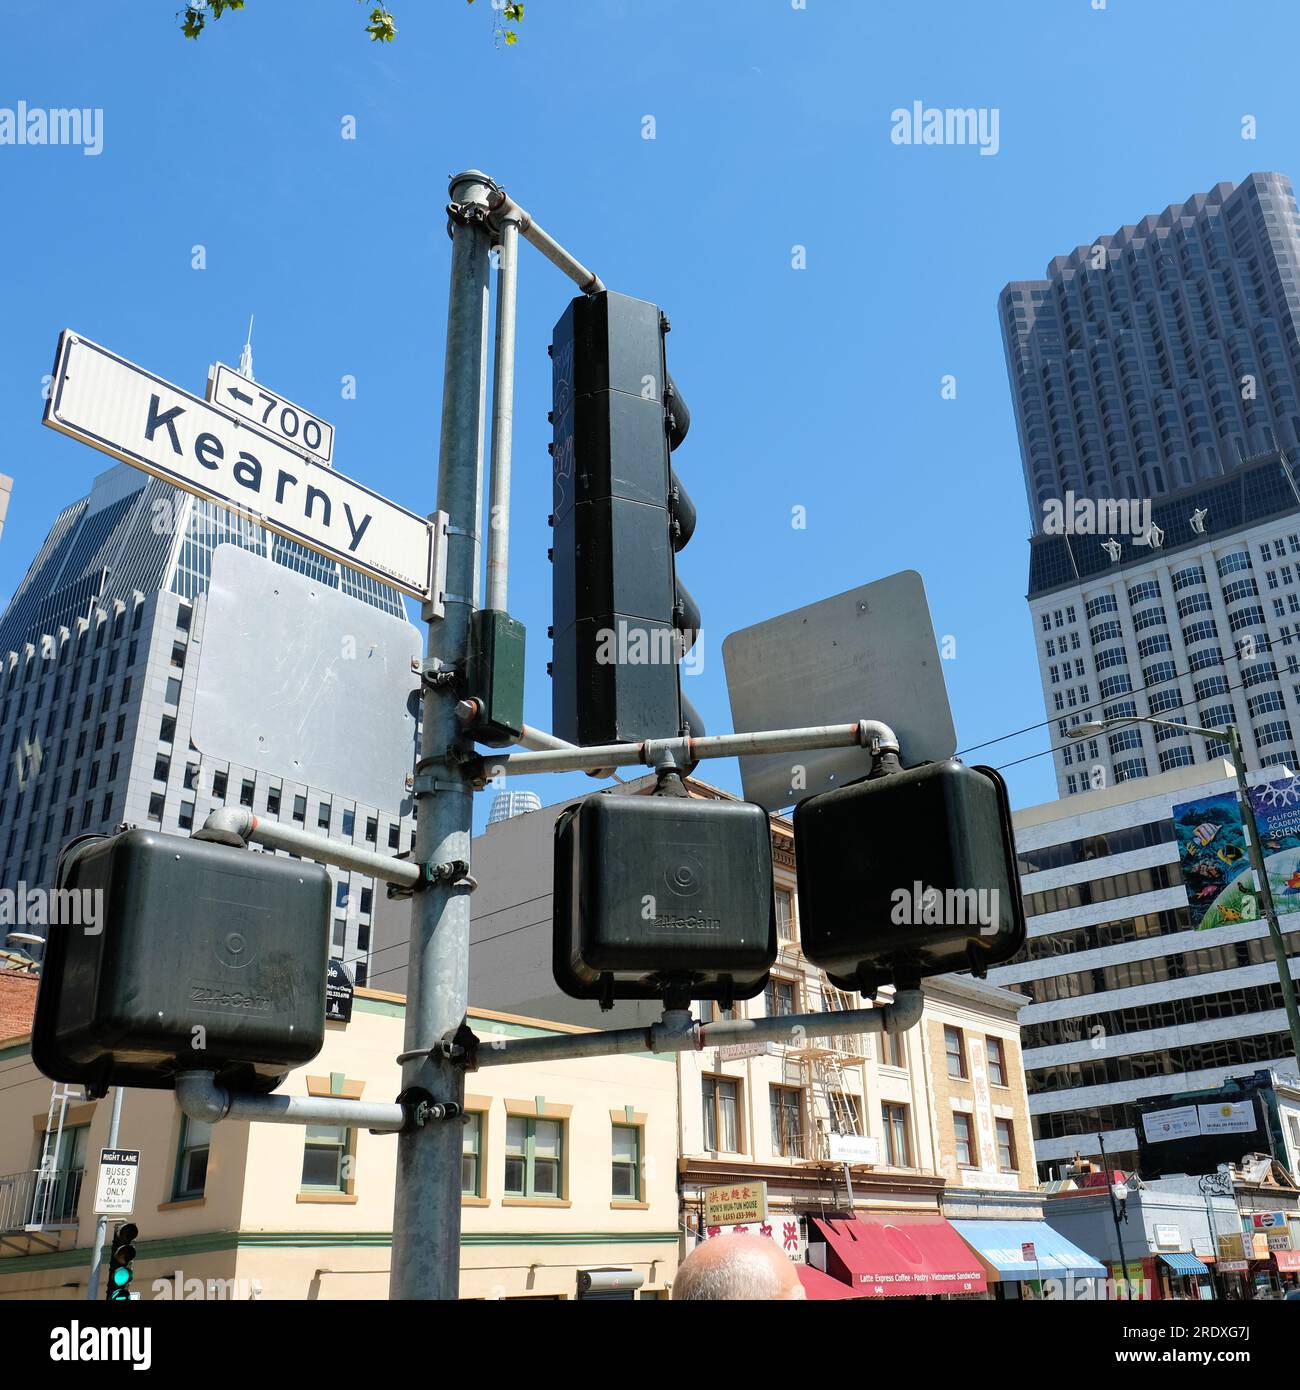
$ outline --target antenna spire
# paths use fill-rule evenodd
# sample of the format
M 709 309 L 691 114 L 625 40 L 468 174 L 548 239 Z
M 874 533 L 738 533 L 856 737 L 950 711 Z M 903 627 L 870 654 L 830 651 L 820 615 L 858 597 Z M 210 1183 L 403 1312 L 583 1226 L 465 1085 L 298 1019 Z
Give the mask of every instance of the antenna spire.
M 250 320 L 246 342 L 241 352 L 238 370 L 240 374 L 249 380 L 253 380 L 253 363 L 251 341 L 254 320 L 254 316 L 250 314 Z

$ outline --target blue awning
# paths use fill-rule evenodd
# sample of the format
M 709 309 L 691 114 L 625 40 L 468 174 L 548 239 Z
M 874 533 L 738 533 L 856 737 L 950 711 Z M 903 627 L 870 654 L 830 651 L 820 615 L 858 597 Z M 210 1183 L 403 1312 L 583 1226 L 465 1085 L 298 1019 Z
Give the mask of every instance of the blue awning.
M 1044 1221 L 978 1220 L 952 1220 L 951 1224 L 971 1247 L 1006 1280 L 1032 1280 L 1066 1273 L 1085 1278 L 1106 1278 L 1107 1271 L 1096 1259 L 1073 1244 Z M 1034 1245 L 1034 1258 L 1026 1260 L 1022 1248 L 1027 1243 Z
M 1209 1276 L 1210 1271 L 1204 1262 L 1194 1255 L 1187 1253 L 1165 1253 L 1161 1252 L 1160 1257 L 1177 1275 Z

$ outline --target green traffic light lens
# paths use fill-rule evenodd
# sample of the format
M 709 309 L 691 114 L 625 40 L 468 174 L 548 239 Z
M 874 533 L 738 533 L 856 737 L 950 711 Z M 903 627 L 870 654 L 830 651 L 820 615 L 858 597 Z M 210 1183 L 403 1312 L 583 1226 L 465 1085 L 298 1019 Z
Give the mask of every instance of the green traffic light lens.
M 132 1277 L 132 1270 L 123 1267 L 112 1270 L 111 1277 L 113 1284 L 119 1287 L 124 1286 L 130 1282 Z
M 129 1301 L 129 1293 L 124 1289 L 115 1289 L 110 1291 L 109 1297 L 109 1301 Z

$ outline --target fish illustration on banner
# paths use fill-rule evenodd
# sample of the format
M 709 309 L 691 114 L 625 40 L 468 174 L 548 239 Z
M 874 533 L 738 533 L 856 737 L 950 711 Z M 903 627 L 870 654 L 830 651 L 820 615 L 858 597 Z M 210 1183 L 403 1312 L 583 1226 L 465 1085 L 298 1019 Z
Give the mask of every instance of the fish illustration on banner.
M 1256 920 L 1262 915 L 1250 858 L 1247 836 L 1237 795 L 1228 791 L 1172 807 L 1173 825 L 1193 928 L 1206 929 Z M 1259 832 L 1265 866 L 1278 914 L 1300 910 L 1300 776 L 1290 776 L 1251 788 L 1250 797 Z

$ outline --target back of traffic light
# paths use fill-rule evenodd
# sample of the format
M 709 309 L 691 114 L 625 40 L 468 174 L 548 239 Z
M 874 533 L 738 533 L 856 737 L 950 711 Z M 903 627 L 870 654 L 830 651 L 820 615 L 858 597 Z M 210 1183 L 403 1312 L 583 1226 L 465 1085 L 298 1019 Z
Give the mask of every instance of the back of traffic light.
M 137 1253 L 134 1243 L 138 1235 L 138 1228 L 133 1222 L 121 1223 L 115 1228 L 112 1239 L 108 1268 L 106 1294 L 106 1301 L 128 1301 L 130 1297 L 129 1287 L 133 1279 L 133 1263 Z
M 571 743 L 587 745 L 704 734 L 703 723 L 681 692 L 679 663 L 692 649 L 700 631 L 700 611 L 676 572 L 676 555 L 690 540 L 696 525 L 695 507 L 670 464 L 670 455 L 686 437 L 691 415 L 667 368 L 664 339 L 670 324 L 656 305 L 607 291 L 574 299 L 556 326 L 551 350 L 553 379 L 553 547 L 553 733 Z
M 112 836 L 87 835 L 68 844 L 55 871 L 62 902 L 99 903 L 92 920 L 51 922 L 33 1024 L 32 1059 L 47 1078 L 85 1086 L 88 1095 L 103 1095 L 111 1085 L 171 1089 L 178 1071 L 201 1070 L 238 1089 L 272 1091 L 290 1069 L 314 1058 L 323 1044 L 332 890 L 324 865 L 234 848 L 228 844 L 132 828 Z
M 566 809 L 555 824 L 553 976 L 561 990 L 573 998 L 598 999 L 606 1010 L 618 999 L 663 999 L 666 1009 L 686 1009 L 693 999 L 715 1000 L 725 1007 L 763 992 L 777 949 L 770 827 L 767 812 L 753 803 L 695 799 L 680 793 L 646 796 L 595 794 Z
M 879 756 L 870 776 L 798 803 L 793 814 L 802 951 L 811 962 L 825 970 L 833 983 L 871 998 L 883 984 L 910 990 L 927 976 L 963 970 L 982 978 L 988 966 L 1009 960 L 1024 944 L 1026 928 L 1018 881 L 1010 805 L 1005 784 L 994 768 L 967 766 L 955 759 L 899 770 L 895 754 Z

